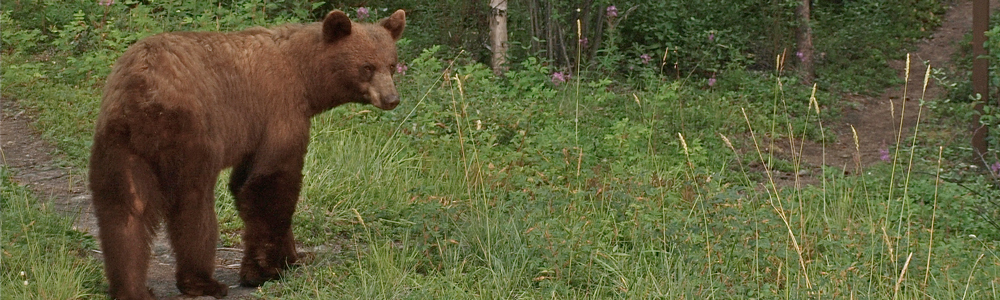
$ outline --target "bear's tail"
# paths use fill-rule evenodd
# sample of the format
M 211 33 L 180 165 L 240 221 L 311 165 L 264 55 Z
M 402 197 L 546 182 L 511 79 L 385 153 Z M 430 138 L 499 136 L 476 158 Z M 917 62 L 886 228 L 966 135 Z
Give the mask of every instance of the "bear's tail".
M 92 151 L 89 174 L 90 186 L 93 193 L 93 202 L 100 232 L 99 237 L 103 251 L 106 276 L 109 281 L 112 298 L 125 299 L 141 299 L 148 298 L 149 291 L 146 287 L 146 278 L 152 237 L 163 213 L 163 196 L 152 165 L 144 159 L 113 139 L 101 138 L 99 130 Z

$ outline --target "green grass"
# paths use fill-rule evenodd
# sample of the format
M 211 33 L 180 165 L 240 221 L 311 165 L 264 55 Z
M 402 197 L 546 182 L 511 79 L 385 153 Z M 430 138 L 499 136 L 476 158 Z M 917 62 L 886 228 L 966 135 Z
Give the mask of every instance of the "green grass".
M 583 96 L 576 98 L 575 85 L 516 93 L 521 99 L 495 95 L 496 89 L 514 88 L 493 83 L 482 67 L 469 67 L 455 74 L 463 81 L 437 81 L 444 64 L 416 63 L 400 83 L 409 100 L 394 112 L 371 112 L 369 107 L 350 105 L 315 118 L 295 232 L 302 245 L 317 250 L 317 257 L 283 280 L 264 286 L 261 296 L 288 299 L 343 298 L 780 298 L 834 297 L 983 299 L 996 298 L 999 274 L 996 235 L 970 209 L 978 196 L 935 174 L 936 152 L 919 149 L 915 164 L 904 164 L 908 148 L 901 148 L 900 163 L 894 171 L 889 163 L 872 167 L 862 176 L 847 176 L 827 168 L 822 185 L 775 190 L 760 173 L 746 168 L 754 160 L 791 172 L 803 166 L 750 149 L 729 150 L 720 133 L 752 146 L 749 123 L 757 137 L 785 138 L 820 133 L 805 90 L 791 85 L 779 90 L 774 77 L 748 74 L 725 90 L 702 90 L 692 84 L 670 84 L 629 94 L 612 92 L 600 84 L 581 85 Z M 218 207 L 225 245 L 238 245 L 240 225 L 222 179 Z M 31 107 L 55 107 L 39 111 L 43 114 L 75 114 L 44 103 L 52 100 L 16 94 Z M 990 194 L 991 183 L 985 178 L 961 184 Z M 62 136 L 69 141 L 90 138 L 82 134 Z M 526 107 L 520 112 L 502 115 L 514 107 Z M 574 122 L 579 99 L 581 123 Z M 59 90 L 58 85 L 30 85 Z
M 644 69 L 626 85 L 616 78 L 577 76 L 558 87 L 551 83 L 547 64 L 527 59 L 501 79 L 462 55 L 446 57 L 433 47 L 417 57 L 404 58 L 411 69 L 397 83 L 405 102 L 393 112 L 379 112 L 369 106 L 347 105 L 314 118 L 301 200 L 294 221 L 296 238 L 316 256 L 282 280 L 266 284 L 258 293 L 265 298 L 295 299 L 422 298 L 589 298 L 744 299 L 749 298 L 1000 299 L 1000 234 L 987 220 L 999 217 L 987 200 L 998 197 L 995 178 L 971 171 L 960 163 L 968 149 L 945 141 L 964 129 L 949 127 L 969 109 L 957 104 L 935 103 L 939 109 L 957 111 L 903 139 L 891 162 L 874 165 L 853 176 L 834 168 L 822 168 L 813 186 L 776 186 L 768 179 L 772 169 L 792 173 L 805 168 L 796 157 L 775 157 L 765 147 L 765 140 L 783 142 L 791 138 L 833 142 L 829 123 L 836 120 L 841 101 L 837 95 L 820 91 L 811 102 L 811 90 L 780 74 L 734 70 L 719 72 L 714 87 L 697 78 L 666 79 Z M 67 155 L 67 163 L 82 169 L 86 162 L 100 90 L 89 84 L 74 85 L 79 66 L 63 58 L 15 51 L 3 56 L 4 97 L 14 97 L 37 118 L 36 126 Z M 226 174 L 219 179 L 217 208 L 225 246 L 239 246 L 241 225 L 225 187 Z M 48 254 L 74 257 L 74 249 L 47 246 L 51 239 L 34 239 L 25 248 L 66 250 L 28 253 L 22 257 L 45 260 Z M 32 221 L 7 216 L 8 196 L 4 194 L 4 236 Z M 4 292 L 21 283 L 4 252 Z M 95 274 L 62 286 L 90 286 L 100 281 L 98 266 L 76 269 Z M 79 82 L 100 82 L 100 68 Z M 846 85 L 871 83 L 859 75 Z M 5 18 L 6 29 L 18 23 Z
M 324 254 L 285 281 L 265 286 L 264 294 L 282 298 L 612 298 L 761 298 L 848 297 L 895 298 L 994 299 L 1000 285 L 996 236 L 972 237 L 968 232 L 991 232 L 981 221 L 963 212 L 975 196 L 931 172 L 939 158 L 928 154 L 923 164 L 912 165 L 917 171 L 903 173 L 906 148 L 899 152 L 900 164 L 895 171 L 887 165 L 874 166 L 863 176 L 846 176 L 827 169 L 822 185 L 791 189 L 755 189 L 755 175 L 739 167 L 766 157 L 746 148 L 739 155 L 706 141 L 669 141 L 669 133 L 656 136 L 665 141 L 661 145 L 629 144 L 655 134 L 640 130 L 621 141 L 615 133 L 651 120 L 582 126 L 580 144 L 597 143 L 626 153 L 584 161 L 584 177 L 576 177 L 574 156 L 558 151 L 517 153 L 516 148 L 531 149 L 531 139 L 506 148 L 476 139 L 475 121 L 466 121 L 460 111 L 443 109 L 442 116 L 452 115 L 461 129 L 435 128 L 438 139 L 415 138 L 407 148 L 418 150 L 414 163 L 425 164 L 414 172 L 409 165 L 397 165 L 387 180 L 390 190 L 410 190 L 409 194 L 389 194 L 387 199 L 353 202 L 354 195 L 377 192 L 366 186 L 339 192 L 343 210 L 360 214 L 325 218 L 343 229 L 349 241 L 326 239 L 345 246 L 342 253 Z M 384 124 L 389 115 L 361 126 L 342 123 L 349 141 L 362 143 L 351 147 L 313 147 L 314 158 L 348 156 L 353 149 L 370 149 L 398 143 L 369 137 L 372 129 L 388 134 L 399 124 Z M 551 150 L 551 144 L 573 142 L 542 134 L 574 131 L 570 121 L 547 120 L 549 126 L 535 140 Z M 580 99 L 590 114 L 614 109 L 588 99 Z M 767 125 L 781 115 L 757 116 L 747 122 Z M 458 104 L 467 111 L 486 111 L 488 103 Z M 340 120 L 362 108 L 349 108 L 329 114 Z M 407 202 L 402 211 L 386 210 L 386 202 Z M 989 191 L 991 182 L 968 183 L 976 190 Z M 356 173 L 385 173 L 384 164 Z M 460 93 L 454 85 L 457 100 L 485 96 Z M 566 103 L 533 104 L 557 110 Z M 713 137 L 694 129 L 685 136 Z M 794 162 L 783 162 L 784 168 L 799 170 Z M 315 186 L 325 198 L 332 189 Z M 794 102 L 779 93 L 775 102 Z M 764 131 L 765 135 L 777 137 L 790 135 Z M 448 107 L 449 98 L 441 96 L 442 107 Z M 933 205 L 940 189 L 940 208 Z M 399 128 L 412 127 L 404 120 Z M 905 174 L 913 181 L 901 182 Z M 795 130 L 796 137 L 808 130 Z M 930 232 L 937 231 L 932 244 Z
M 58 216 L 50 210 L 48 205 L 40 204 L 34 195 L 27 189 L 11 181 L 10 172 L 6 166 L 0 169 L 2 216 L 2 237 L 0 241 L 2 248 L 2 267 L 0 283 L 3 292 L 0 296 L 4 299 L 79 299 L 104 298 L 103 276 L 100 270 L 100 263 L 90 251 L 98 248 L 93 238 L 72 229 L 72 220 L 66 217 Z

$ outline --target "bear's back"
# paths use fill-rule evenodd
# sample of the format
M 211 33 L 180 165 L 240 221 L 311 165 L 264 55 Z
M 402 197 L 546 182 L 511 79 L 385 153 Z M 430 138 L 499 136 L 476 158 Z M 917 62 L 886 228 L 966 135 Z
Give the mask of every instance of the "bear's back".
M 187 101 L 228 101 L 263 87 L 262 84 L 287 82 L 295 77 L 292 67 L 281 54 L 270 33 L 262 28 L 250 31 L 231 33 L 201 32 L 188 32 L 166 33 L 149 37 L 134 44 L 121 56 L 108 80 L 106 90 L 113 97 L 116 90 L 128 90 L 135 87 L 121 84 L 140 80 L 145 82 L 144 88 L 150 92 L 148 101 L 156 101 L 168 105 L 198 105 Z M 106 97 L 105 101 L 130 101 L 126 99 Z
M 252 146 L 273 119 L 288 118 L 292 115 L 299 115 L 305 104 L 295 102 L 301 100 L 301 83 L 297 72 L 275 42 L 281 39 L 272 29 L 253 28 L 245 31 L 229 33 L 205 32 L 180 32 L 159 34 L 144 39 L 131 46 L 119 59 L 107 80 L 97 124 L 98 134 L 107 130 L 130 134 L 133 144 L 160 144 L 182 141 L 184 136 L 196 136 L 211 140 L 231 140 L 226 148 L 235 147 L 240 149 L 219 149 L 221 153 L 235 151 Z M 133 140 L 142 137 L 151 137 L 148 141 Z

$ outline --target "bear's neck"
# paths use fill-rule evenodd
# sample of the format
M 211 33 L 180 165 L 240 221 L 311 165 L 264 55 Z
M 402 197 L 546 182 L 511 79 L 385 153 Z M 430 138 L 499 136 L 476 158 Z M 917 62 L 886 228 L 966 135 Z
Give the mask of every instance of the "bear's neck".
M 307 114 L 310 117 L 351 101 L 342 96 L 348 94 L 342 80 L 350 78 L 340 78 L 341 72 L 331 72 L 331 67 L 318 63 L 316 53 L 324 53 L 322 48 L 327 46 L 322 39 L 321 30 L 321 23 L 312 23 L 310 24 L 297 24 L 278 27 L 273 30 L 274 39 L 285 56 L 296 67 L 305 90 L 303 96 L 308 106 Z M 344 68 L 333 67 L 332 70 L 338 70 Z

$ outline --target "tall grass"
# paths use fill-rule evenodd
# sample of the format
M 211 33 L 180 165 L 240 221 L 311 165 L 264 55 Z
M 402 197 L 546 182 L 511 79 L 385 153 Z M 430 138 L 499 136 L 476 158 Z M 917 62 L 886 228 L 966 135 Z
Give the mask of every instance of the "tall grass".
M 807 166 L 801 156 L 804 143 L 833 144 L 827 121 L 836 116 L 837 96 L 794 84 L 797 80 L 781 76 L 781 57 L 775 73 L 729 70 L 719 73 L 714 87 L 695 77 L 666 79 L 652 69 L 626 83 L 596 74 L 576 74 L 573 83 L 556 87 L 547 64 L 529 58 L 502 78 L 464 56 L 440 58 L 433 48 L 409 60 L 410 74 L 400 75 L 398 87 L 408 99 L 394 112 L 381 112 L 350 104 L 314 118 L 302 192 L 294 223 L 296 238 L 316 256 L 284 279 L 264 285 L 259 294 L 266 298 L 298 299 L 417 298 L 553 298 L 582 299 L 632 298 L 737 299 L 755 298 L 1000 299 L 1000 265 L 996 238 L 967 206 L 979 200 L 950 178 L 955 165 L 947 155 L 961 150 L 927 141 L 925 126 L 908 137 L 899 132 L 892 161 L 861 168 L 850 176 L 837 167 Z M 85 161 L 99 90 L 75 87 L 54 79 L 62 65 L 37 62 L 23 64 L 5 55 L 5 96 L 13 96 L 40 115 L 38 124 L 76 163 Z M 220 177 L 217 206 L 225 246 L 238 246 L 240 224 L 225 188 L 226 174 Z M 13 270 L 33 270 L 4 253 L 4 295 L 41 295 L 41 290 L 7 293 L 22 281 Z M 90 295 L 89 279 L 60 274 L 38 278 L 66 279 L 64 296 Z M 796 174 L 807 170 L 819 184 L 775 178 L 775 172 Z M 9 223 L 28 228 L 32 218 L 8 218 L 5 193 L 4 238 L 6 243 Z M 41 250 L 74 248 L 28 247 L 27 259 L 49 259 Z M 966 185 L 990 195 L 989 184 L 971 179 Z M 88 275 L 97 269 L 75 267 Z M 852 147 L 860 154 L 856 133 Z
M 3 166 L 0 170 L 0 179 L 3 189 L 0 195 L 2 206 L 2 237 L 0 243 L 2 249 L 0 278 L 1 299 L 81 299 L 102 298 L 102 292 L 105 287 L 100 284 L 103 278 L 99 266 L 99 261 L 92 256 L 90 251 L 97 248 L 93 239 L 71 229 L 72 219 L 56 215 L 44 205 L 39 205 L 37 200 L 28 189 L 11 182 L 9 169 Z
M 310 217 L 300 228 L 324 228 L 311 222 L 338 223 L 348 234 L 344 252 L 324 254 L 282 283 L 265 286 L 262 294 L 285 298 L 693 298 L 770 298 L 995 299 L 1000 277 L 995 243 L 962 235 L 935 233 L 936 204 L 931 204 L 927 216 L 916 199 L 926 196 L 937 199 L 937 189 L 945 182 L 939 171 L 924 179 L 918 164 L 919 131 L 915 130 L 908 146 L 898 143 L 898 165 L 878 164 L 853 177 L 828 166 L 820 171 L 818 184 L 782 183 L 771 177 L 775 167 L 790 159 L 793 172 L 805 168 L 800 157 L 782 157 L 758 147 L 737 149 L 726 135 L 715 135 L 733 153 L 723 166 L 704 158 L 705 137 L 699 132 L 676 132 L 675 149 L 652 150 L 652 143 L 635 151 L 651 156 L 642 167 L 650 172 L 644 178 L 628 172 L 574 174 L 595 167 L 570 149 L 553 154 L 521 152 L 514 164 L 478 138 L 474 110 L 484 108 L 467 100 L 481 97 L 460 73 L 429 89 L 441 96 L 454 135 L 444 140 L 416 141 L 388 133 L 409 124 L 343 125 L 330 133 L 354 146 L 313 146 L 310 158 L 323 173 L 309 173 L 319 179 L 304 192 L 305 202 L 329 205 L 326 219 Z M 783 138 L 794 147 L 802 147 L 810 126 L 823 127 L 815 91 L 806 99 L 790 99 L 782 91 L 780 78 L 775 87 L 775 103 L 806 102 L 808 106 L 780 105 L 768 115 L 753 114 L 761 109 L 745 109 L 744 121 L 750 133 L 743 143 L 760 144 L 762 136 Z M 570 134 L 579 129 L 580 142 L 571 137 L 567 145 L 587 145 L 594 128 L 586 125 L 587 109 L 602 106 L 591 98 L 576 96 L 571 88 L 561 101 L 580 102 L 580 124 L 575 111 L 562 116 Z M 750 129 L 794 112 L 817 123 L 807 126 L 789 121 L 768 126 L 773 129 L 761 132 Z M 564 174 L 541 174 L 547 170 L 517 165 L 528 160 L 563 165 Z M 513 184 L 511 179 L 519 167 L 534 175 L 523 184 Z M 759 171 L 748 166 L 754 162 L 764 168 L 765 186 L 757 186 Z M 357 181 L 342 187 L 340 183 L 369 177 L 384 184 L 373 186 Z M 683 160 L 655 156 L 658 151 L 679 151 Z M 661 122 L 664 114 L 650 113 L 636 122 Z M 330 115 L 330 119 L 359 114 L 359 107 Z M 661 175 L 673 183 L 654 188 L 651 181 Z M 344 156 L 381 162 L 376 164 L 341 161 Z M 633 95 L 638 110 L 643 98 L 656 99 L 658 94 Z M 655 135 L 644 131 L 626 138 L 649 140 Z M 352 149 L 381 154 L 364 157 L 346 153 Z M 344 166 L 347 171 L 330 169 L 328 162 Z M 362 199 L 359 195 L 379 194 L 381 199 Z M 912 186 L 933 182 L 933 190 Z M 782 111 L 801 106 L 805 112 Z M 893 169 L 903 170 L 896 182 Z M 310 242 L 328 243 L 332 240 L 315 239 Z M 700 137 L 692 146 L 690 136 Z
M 916 166 L 914 160 L 920 139 L 919 130 L 924 110 L 924 95 L 921 95 L 916 125 L 912 129 L 909 148 L 905 146 L 903 137 L 905 109 L 898 114 L 899 122 L 896 146 L 888 172 L 889 181 L 883 186 L 869 186 L 871 180 L 864 177 L 872 171 L 860 170 L 861 177 L 827 176 L 823 174 L 820 185 L 802 187 L 796 175 L 794 186 L 784 188 L 775 182 L 766 159 L 772 153 L 764 153 L 759 146 L 753 148 L 768 177 L 766 199 L 782 222 L 788 235 L 787 248 L 795 251 L 798 265 L 802 272 L 795 275 L 795 282 L 805 283 L 805 289 L 787 290 L 787 294 L 847 296 L 849 290 L 852 298 L 856 296 L 853 291 L 863 291 L 860 295 L 884 299 L 937 298 L 955 298 L 958 290 L 963 290 L 960 300 L 970 296 L 963 291 L 970 289 L 979 290 L 981 294 L 971 297 L 991 299 L 997 297 L 997 268 L 978 269 L 979 262 L 986 254 L 992 254 L 994 261 L 1000 262 L 994 243 L 983 243 L 980 249 L 971 251 L 965 258 L 977 257 L 971 268 L 955 272 L 950 269 L 956 263 L 946 258 L 936 264 L 932 264 L 934 247 L 934 222 L 937 212 L 938 189 L 941 182 L 941 167 L 943 147 L 939 147 L 935 170 L 933 200 L 930 216 L 920 216 L 909 206 L 916 205 L 909 194 Z M 867 243 L 866 248 L 850 261 L 850 266 L 845 271 L 854 271 L 859 278 L 810 269 L 823 269 L 831 267 L 843 253 L 824 251 L 824 244 L 840 244 L 849 248 L 857 247 L 856 242 Z M 924 281 L 908 280 L 907 275 L 915 255 L 926 257 Z M 788 127 L 788 141 L 791 146 L 803 143 L 792 130 L 794 124 L 773 128 Z M 971 283 L 977 272 L 986 272 L 986 280 L 980 281 L 978 289 Z M 760 144 L 750 123 L 750 116 L 745 115 L 754 145 Z M 968 277 L 964 285 L 949 277 L 966 273 Z M 938 279 L 939 285 L 928 283 L 932 272 L 944 277 Z M 929 66 L 923 80 L 923 92 L 927 87 L 931 72 Z M 798 157 L 792 157 L 798 172 L 802 151 L 797 151 Z M 818 216 L 826 220 L 825 224 L 808 222 Z M 907 85 L 910 79 L 908 55 L 905 76 Z M 835 202 L 830 204 L 837 212 L 826 210 L 827 198 Z M 806 203 L 807 198 L 818 198 L 822 203 Z M 897 182 L 897 168 L 902 169 L 901 182 Z M 855 150 L 859 151 L 856 131 L 854 136 Z M 781 204 L 790 202 L 798 205 L 786 208 Z M 814 288 L 810 282 L 827 281 Z M 811 253 L 819 255 L 813 259 L 803 259 Z M 812 204 L 823 204 L 823 210 L 817 210 Z M 769 136 L 780 136 L 781 132 L 770 132 Z M 857 283 L 863 283 L 863 289 L 858 289 Z M 856 270 L 859 265 L 869 270 Z M 817 119 L 818 127 L 823 128 L 821 121 Z M 799 228 L 797 237 L 793 226 Z M 798 199 L 797 204 L 787 198 Z M 868 229 L 860 231 L 850 227 Z M 927 245 L 921 252 L 921 244 Z M 891 215 L 898 210 L 898 216 Z M 961 236 L 952 238 L 965 239 Z

